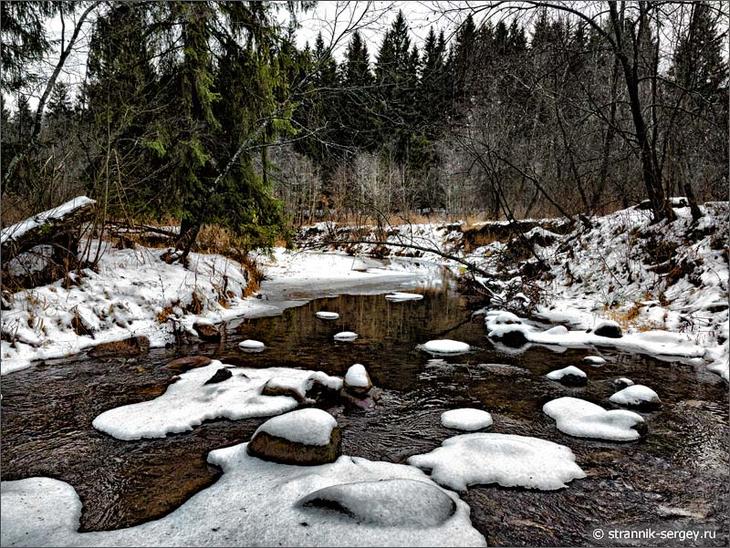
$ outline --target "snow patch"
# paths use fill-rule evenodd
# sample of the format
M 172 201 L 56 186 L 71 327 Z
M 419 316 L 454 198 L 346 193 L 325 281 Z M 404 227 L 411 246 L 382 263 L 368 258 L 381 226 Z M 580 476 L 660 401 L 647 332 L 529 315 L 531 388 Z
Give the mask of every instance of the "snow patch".
M 624 410 L 612 410 L 608 411 L 597 405 L 581 399 L 569 397 L 562 397 L 546 403 L 543 407 L 543 412 L 556 421 L 556 427 L 561 431 L 574 437 L 601 439 L 613 441 L 632 441 L 640 438 L 640 433 L 633 427 L 644 424 L 644 419 L 636 413 Z
M 441 423 L 444 427 L 454 429 L 468 431 L 474 431 L 486 428 L 493 424 L 493 420 L 491 414 L 482 410 L 471 408 L 460 408 L 444 412 L 441 416 Z
M 466 343 L 447 339 L 440 339 L 438 340 L 431 340 L 419 346 L 420 349 L 434 355 L 457 354 L 462 354 L 470 351 L 470 345 Z

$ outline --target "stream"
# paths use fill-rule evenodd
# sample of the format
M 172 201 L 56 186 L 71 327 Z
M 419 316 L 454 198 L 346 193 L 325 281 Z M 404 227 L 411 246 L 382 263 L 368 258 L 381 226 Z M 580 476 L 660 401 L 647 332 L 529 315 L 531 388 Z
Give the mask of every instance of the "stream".
M 491 545 L 594 545 L 593 528 L 627 528 L 647 526 L 678 529 L 717 528 L 716 538 L 698 541 L 700 545 L 728 545 L 728 428 L 727 388 L 720 378 L 698 367 L 605 350 L 600 352 L 609 362 L 598 368 L 580 363 L 594 348 L 560 352 L 534 346 L 522 353 L 503 351 L 489 343 L 482 317 L 472 318 L 464 300 L 445 282 L 415 290 L 426 295 L 422 301 L 391 303 L 380 294 L 342 295 L 318 298 L 272 316 L 229 323 L 223 342 L 154 350 L 139 359 L 95 359 L 82 355 L 40 364 L 2 377 L 2 481 L 42 475 L 66 481 L 76 489 L 83 503 L 81 531 L 108 530 L 135 525 L 165 515 L 219 478 L 221 471 L 205 462 L 210 450 L 247 441 L 264 418 L 238 421 L 212 420 L 190 432 L 156 440 L 120 441 L 92 429 L 92 420 L 107 409 L 151 399 L 163 393 L 176 373 L 164 365 L 176 357 L 198 354 L 246 367 L 287 367 L 317 370 L 340 376 L 355 362 L 364 363 L 381 394 L 374 409 L 343 405 L 329 409 L 343 430 L 343 454 L 401 463 L 411 455 L 431 451 L 456 432 L 440 426 L 440 413 L 455 407 L 478 407 L 491 412 L 495 423 L 488 431 L 541 437 L 570 447 L 588 478 L 571 482 L 566 490 L 547 492 L 489 486 L 472 487 L 460 496 L 470 505 L 472 522 Z M 607 399 L 616 390 L 611 381 L 624 376 L 654 389 L 664 402 L 659 410 L 644 414 L 650 431 L 645 441 L 616 443 L 575 438 L 562 434 L 541 410 L 543 403 L 559 396 L 581 397 L 614 409 Z M 416 345 L 435 338 L 448 338 L 467 342 L 476 349 L 465 355 L 436 359 L 416 349 Z M 590 377 L 587 387 L 570 388 L 544 378 L 547 371 L 577 364 Z M 248 338 L 264 341 L 268 348 L 261 354 L 244 354 L 237 343 Z M 350 343 L 334 343 L 332 336 L 342 330 L 356 331 L 360 338 Z M 314 318 L 317 310 L 338 311 L 341 319 L 328 322 Z M 676 541 L 644 540 L 639 544 L 676 545 Z M 370 294 L 398 288 L 384 285 L 367 289 Z M 281 299 L 302 299 L 321 295 L 281 295 Z

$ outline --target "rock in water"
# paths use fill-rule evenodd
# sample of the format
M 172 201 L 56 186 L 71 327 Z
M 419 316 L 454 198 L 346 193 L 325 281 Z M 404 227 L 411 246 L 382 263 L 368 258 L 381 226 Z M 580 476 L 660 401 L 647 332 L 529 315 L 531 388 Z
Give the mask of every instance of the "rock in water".
M 210 364 L 212 360 L 205 356 L 187 356 L 185 357 L 178 358 L 168 363 L 166 367 L 170 369 L 181 373 L 199 367 L 204 367 Z
M 315 313 L 315 316 L 320 319 L 327 320 L 335 320 L 339 318 L 339 314 L 334 312 L 324 311 L 319 311 Z
M 468 431 L 474 431 L 489 427 L 493 422 L 491 414 L 482 410 L 471 408 L 461 408 L 447 411 L 441 414 L 441 423 L 444 427 L 454 429 Z
M 557 381 L 568 386 L 585 386 L 587 383 L 587 375 L 580 369 L 574 366 L 570 366 L 557 370 L 551 372 L 546 375 L 548 379 Z
M 193 328 L 197 334 L 200 339 L 207 342 L 215 342 L 220 341 L 221 337 L 220 330 L 214 324 L 206 322 L 197 322 L 193 324 Z
M 358 522 L 383 527 L 433 527 L 442 524 L 456 512 L 456 504 L 445 492 L 432 484 L 408 479 L 389 479 L 380 481 L 365 481 L 329 486 L 309 494 L 297 502 L 297 506 L 304 508 L 312 508 L 327 512 L 336 512 Z
M 595 367 L 599 367 L 607 362 L 606 361 L 603 357 L 597 356 L 586 356 L 583 360 L 584 363 L 591 365 Z
M 348 331 L 344 331 L 338 333 L 334 335 L 334 340 L 341 342 L 350 342 L 355 340 L 358 338 L 358 334 L 354 332 Z
M 420 346 L 421 349 L 429 353 L 441 355 L 448 354 L 462 354 L 470 351 L 470 347 L 467 343 L 446 339 L 440 339 L 438 340 L 432 340 L 427 342 Z
M 364 396 L 369 392 L 372 387 L 372 383 L 365 367 L 361 364 L 355 364 L 349 368 L 344 379 L 344 389 L 348 392 L 359 397 Z
M 215 374 L 204 383 L 206 385 L 212 384 L 216 384 L 224 381 L 232 377 L 232 374 L 230 370 L 226 368 L 221 368 L 216 371 Z
M 385 299 L 392 302 L 396 302 L 415 301 L 423 299 L 423 295 L 414 293 L 400 292 L 395 292 L 388 294 L 386 294 Z
M 100 344 L 89 350 L 89 355 L 93 357 L 130 357 L 145 354 L 149 351 L 150 344 L 149 339 L 145 336 L 136 336 L 121 340 Z
M 596 326 L 594 330 L 594 335 L 610 338 L 622 338 L 622 331 L 620 326 L 617 322 L 609 320 L 601 320 Z
M 239 348 L 246 352 L 260 352 L 264 350 L 265 346 L 263 342 L 255 340 L 248 339 L 239 343 Z
M 630 379 L 625 377 L 621 377 L 614 380 L 613 383 L 616 388 L 620 390 L 627 387 L 634 385 L 634 382 Z
M 631 407 L 648 410 L 656 409 L 660 406 L 661 401 L 657 393 L 650 388 L 644 385 L 630 385 L 611 396 L 609 400 L 614 403 Z
M 323 410 L 313 408 L 297 410 L 268 420 L 257 429 L 247 447 L 248 453 L 261 459 L 286 464 L 311 466 L 334 462 L 341 454 L 341 432 L 335 419 Z
M 612 441 L 634 441 L 646 435 L 647 428 L 644 419 L 636 413 L 625 410 L 606 410 L 600 406 L 581 399 L 569 397 L 561 397 L 546 403 L 543 407 L 543 412 L 555 420 L 557 429 L 571 436 L 586 438 L 601 439 Z

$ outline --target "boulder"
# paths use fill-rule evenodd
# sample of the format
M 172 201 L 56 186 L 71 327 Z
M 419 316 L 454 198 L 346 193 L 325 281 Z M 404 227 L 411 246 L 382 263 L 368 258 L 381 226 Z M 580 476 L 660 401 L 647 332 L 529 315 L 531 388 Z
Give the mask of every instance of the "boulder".
M 521 329 L 515 329 L 513 330 L 506 330 L 499 333 L 498 335 L 494 334 L 490 334 L 491 337 L 496 339 L 506 346 L 513 348 L 519 348 L 525 345 L 528 341 L 523 330 Z
M 174 371 L 180 372 L 184 372 L 192 369 L 209 365 L 212 360 L 205 356 L 195 355 L 197 356 L 188 356 L 175 359 L 168 363 L 166 367 Z
M 341 432 L 334 418 L 323 410 L 312 408 L 298 410 L 269 419 L 257 429 L 247 447 L 248 454 L 261 459 L 284 464 L 312 466 L 334 462 L 341 454 Z
M 207 385 L 212 384 L 216 384 L 224 381 L 232 377 L 232 374 L 230 370 L 226 368 L 221 368 L 216 371 L 214 375 L 207 380 L 204 384 Z
M 361 364 L 355 364 L 349 368 L 344 379 L 344 389 L 351 394 L 359 397 L 367 395 L 372 387 L 372 383 L 368 373 L 364 366 Z
M 622 331 L 620 326 L 617 322 L 609 320 L 603 320 L 595 327 L 594 332 L 595 335 L 610 338 L 620 338 L 623 336 Z
M 220 341 L 221 337 L 221 333 L 218 327 L 211 323 L 201 322 L 197 322 L 193 324 L 193 328 L 200 339 L 207 342 L 215 342 Z
M 129 338 L 100 344 L 94 347 L 89 351 L 89 355 L 93 357 L 131 357 L 146 354 L 149 350 L 150 344 L 149 339 L 145 336 L 135 336 Z
M 568 367 L 550 372 L 546 376 L 550 379 L 561 383 L 567 386 L 585 386 L 587 383 L 587 375 L 580 369 L 574 366 L 568 366 Z

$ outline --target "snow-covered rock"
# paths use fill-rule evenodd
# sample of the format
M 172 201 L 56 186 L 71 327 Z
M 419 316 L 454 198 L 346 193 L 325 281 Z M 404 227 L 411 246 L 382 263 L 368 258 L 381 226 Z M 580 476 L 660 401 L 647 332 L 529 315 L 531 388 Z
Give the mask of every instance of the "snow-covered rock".
M 549 380 L 554 380 L 566 385 L 577 386 L 583 386 L 587 384 L 587 374 L 575 366 L 567 366 L 567 367 L 549 372 L 546 376 Z
M 463 434 L 446 440 L 442 446 L 427 454 L 413 456 L 408 459 L 409 464 L 431 472 L 432 479 L 443 486 L 462 492 L 470 485 L 496 483 L 505 487 L 523 487 L 531 489 L 552 490 L 563 488 L 571 480 L 587 477 L 575 461 L 575 457 L 569 448 L 552 442 L 531 437 L 492 433 Z
M 372 382 L 366 369 L 363 364 L 354 364 L 348 369 L 344 378 L 344 386 L 347 391 L 355 395 L 361 396 L 366 394 L 372 387 Z
M 348 342 L 356 340 L 358 338 L 358 334 L 354 332 L 348 331 L 344 331 L 338 333 L 334 335 L 334 340 L 341 342 Z
M 327 320 L 335 320 L 339 319 L 339 314 L 334 312 L 324 311 L 319 311 L 315 313 L 315 316 L 320 319 Z
M 431 354 L 436 355 L 461 354 L 469 352 L 470 348 L 469 344 L 463 342 L 446 339 L 438 339 L 429 341 L 419 346 L 420 349 Z
M 393 292 L 385 295 L 386 300 L 393 302 L 418 301 L 424 299 L 423 295 L 415 293 L 399 292 Z
M 587 356 L 583 358 L 583 362 L 592 366 L 597 367 L 602 365 L 606 363 L 606 359 L 600 356 Z
M 223 418 L 232 420 L 281 414 L 297 407 L 297 399 L 283 395 L 275 396 L 262 396 L 262 389 L 270 379 L 277 378 L 280 385 L 286 380 L 292 385 L 296 385 L 300 394 L 305 394 L 315 381 L 341 386 L 341 379 L 330 377 L 320 372 L 282 368 L 251 369 L 247 368 L 230 368 L 232 376 L 223 382 L 205 385 L 224 365 L 215 359 L 207 366 L 194 369 L 182 374 L 178 380 L 168 387 L 164 394 L 152 400 L 119 407 L 101 413 L 92 423 L 95 428 L 116 438 L 125 440 L 164 437 L 168 434 L 188 431 L 208 420 Z
M 247 339 L 241 342 L 240 342 L 238 346 L 242 350 L 246 352 L 262 352 L 265 348 L 265 344 L 260 341 L 249 339 Z
M 611 320 L 600 320 L 596 325 L 593 330 L 594 334 L 598 336 L 604 337 L 615 338 L 621 338 L 623 335 L 620 325 L 616 322 Z
M 341 454 L 341 433 L 336 421 L 330 414 L 320 409 L 309 408 L 297 410 L 271 418 L 262 424 L 256 431 L 247 447 L 249 454 L 262 459 L 279 463 L 310 466 L 334 462 Z
M 82 545 L 113 546 L 376 546 L 386 544 L 396 546 L 486 546 L 484 537 L 472 527 L 469 517 L 470 508 L 453 493 L 441 490 L 455 505 L 455 511 L 438 524 L 446 512 L 445 500 L 410 482 L 419 482 L 436 489 L 441 489 L 415 467 L 343 456 L 331 464 L 307 467 L 285 465 L 264 461 L 247 454 L 246 443 L 210 452 L 207 461 L 222 468 L 223 475 L 217 482 L 188 499 L 183 505 L 164 517 L 138 526 L 112 531 L 78 533 L 81 501 L 68 484 L 48 478 L 32 478 L 1 483 L 3 510 L 1 514 L 0 540 L 3 546 L 59 546 Z M 300 504 L 309 496 L 333 486 L 344 486 L 324 494 L 348 506 L 360 519 L 343 516 L 339 511 Z M 420 494 L 404 504 L 404 496 Z M 364 487 L 344 487 L 359 484 Z
M 642 408 L 654 408 L 660 405 L 661 401 L 657 393 L 647 386 L 638 384 L 633 384 L 613 394 L 609 399 L 612 402 L 621 405 Z
M 458 430 L 469 431 L 474 431 L 486 428 L 493 424 L 493 420 L 491 414 L 482 410 L 471 408 L 461 408 L 449 410 L 441 414 L 441 423 L 444 427 Z
M 624 410 L 612 410 L 608 411 L 598 405 L 581 399 L 569 397 L 562 397 L 546 403 L 543 407 L 543 412 L 556 421 L 556 426 L 560 431 L 576 437 L 602 439 L 612 441 L 631 441 L 639 439 L 646 430 L 644 419 L 639 415 L 633 412 Z
M 630 379 L 626 377 L 621 377 L 614 380 L 613 383 L 616 388 L 621 389 L 634 385 L 634 382 Z

